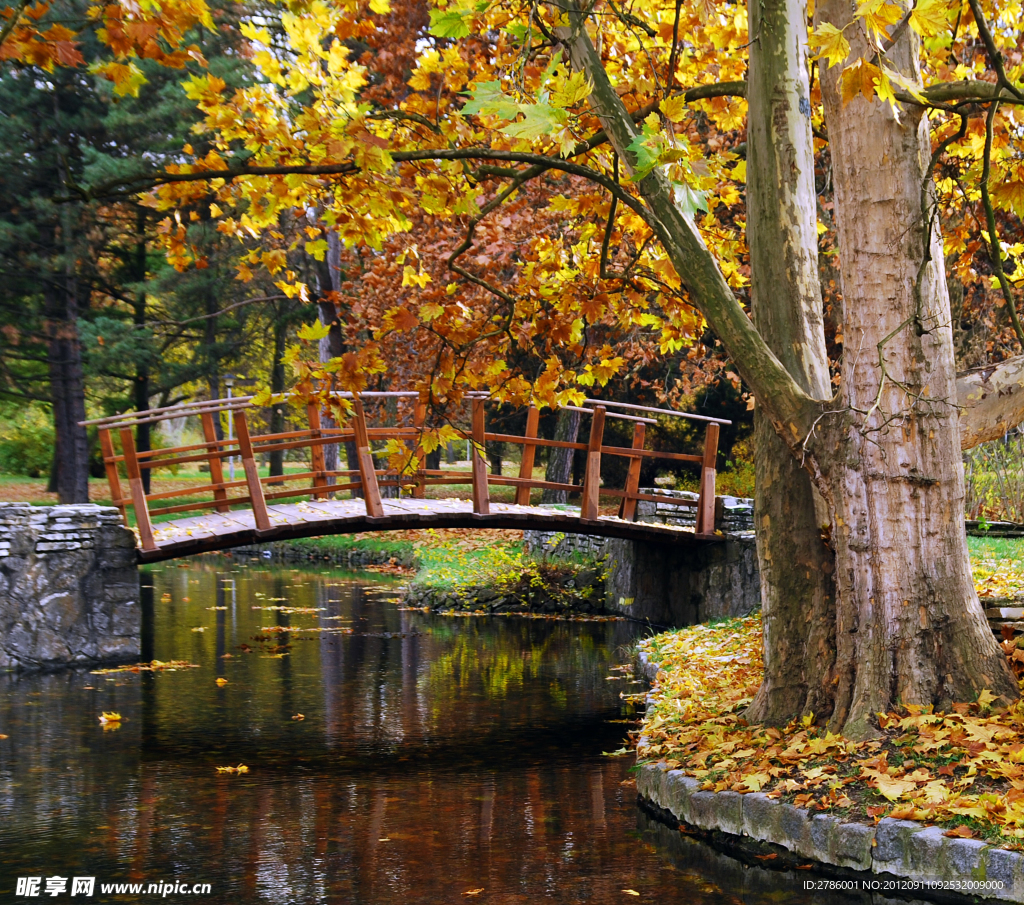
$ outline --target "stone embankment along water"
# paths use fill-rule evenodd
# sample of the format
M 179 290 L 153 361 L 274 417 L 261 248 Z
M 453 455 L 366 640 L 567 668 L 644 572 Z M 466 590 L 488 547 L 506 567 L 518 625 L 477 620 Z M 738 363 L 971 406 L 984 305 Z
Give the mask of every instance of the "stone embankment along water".
M 778 845 L 802 859 L 868 879 L 880 874 L 929 885 L 948 896 L 958 882 L 965 897 L 979 897 L 1024 903 L 1024 855 L 977 840 L 944 836 L 944 829 L 911 821 L 884 818 L 874 825 L 842 821 L 828 814 L 816 813 L 773 799 L 762 793 L 713 792 L 701 790 L 699 781 L 662 763 L 640 765 L 637 774 L 637 790 L 642 799 L 673 815 L 679 822 L 708 831 L 716 831 L 733 837 Z M 642 651 L 639 656 L 643 673 L 653 682 L 659 667 Z
M 141 652 L 141 613 L 134 533 L 124 527 L 116 508 L 87 505 L 35 507 L 25 503 L 0 503 L 0 668 L 48 668 L 137 659 Z
M 664 627 L 681 627 L 720 618 L 746 615 L 760 605 L 760 582 L 752 524 L 753 499 L 718 497 L 716 523 L 726 535 L 726 542 L 699 549 L 676 550 L 661 544 L 551 531 L 524 531 L 524 542 L 529 552 L 557 559 L 584 558 L 602 562 L 605 572 L 604 597 L 608 610 Z M 697 494 L 685 491 L 667 491 L 662 488 L 644 488 L 640 491 L 675 496 L 679 503 L 641 501 L 638 505 L 638 521 L 693 527 L 695 509 L 683 503 L 696 500 Z

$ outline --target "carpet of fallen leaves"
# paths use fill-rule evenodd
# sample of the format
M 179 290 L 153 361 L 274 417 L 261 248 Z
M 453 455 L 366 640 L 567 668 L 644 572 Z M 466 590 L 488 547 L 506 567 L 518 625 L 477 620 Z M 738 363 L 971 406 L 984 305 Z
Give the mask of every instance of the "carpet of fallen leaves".
M 1020 849 L 1024 838 L 1024 701 L 1001 713 L 990 712 L 991 694 L 983 691 L 978 700 L 954 705 L 951 713 L 934 713 L 930 708 L 910 707 L 878 716 L 880 737 L 859 743 L 828 732 L 809 715 L 783 728 L 747 725 L 741 715 L 756 692 L 763 674 L 761 619 L 758 615 L 711 625 L 699 625 L 647 639 L 641 646 L 660 668 L 649 702 L 637 753 L 642 761 L 663 761 L 701 780 L 704 790 L 764 793 L 804 808 L 831 812 L 844 819 L 870 823 L 887 816 L 949 827 L 946 835 L 979 836 Z M 1002 645 L 1020 679 L 1024 652 L 1008 639 Z
M 1024 560 L 1009 560 L 977 559 L 972 556 L 972 569 L 974 582 L 983 605 L 991 605 L 986 601 L 995 600 L 1014 599 L 1024 597 Z

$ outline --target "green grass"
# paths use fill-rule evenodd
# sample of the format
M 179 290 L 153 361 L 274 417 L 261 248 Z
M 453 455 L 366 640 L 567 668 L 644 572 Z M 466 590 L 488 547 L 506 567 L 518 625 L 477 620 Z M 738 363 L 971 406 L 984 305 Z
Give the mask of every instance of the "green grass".
M 511 561 L 517 560 L 522 555 L 522 542 L 512 542 L 473 549 L 464 549 L 456 543 L 446 543 L 418 546 L 418 555 L 420 567 L 415 580 L 417 584 L 433 587 L 452 588 L 465 585 L 481 583 L 484 577 L 503 571 Z
M 370 551 L 380 551 L 396 557 L 411 555 L 414 551 L 414 546 L 411 542 L 403 540 L 391 540 L 374 537 L 346 535 L 335 535 L 311 538 L 305 538 L 289 541 L 290 545 L 307 548 L 313 551 L 318 551 L 334 553 L 353 550 Z
M 972 560 L 1017 561 L 1024 560 L 1024 538 L 973 536 L 968 536 L 967 541 L 969 554 Z

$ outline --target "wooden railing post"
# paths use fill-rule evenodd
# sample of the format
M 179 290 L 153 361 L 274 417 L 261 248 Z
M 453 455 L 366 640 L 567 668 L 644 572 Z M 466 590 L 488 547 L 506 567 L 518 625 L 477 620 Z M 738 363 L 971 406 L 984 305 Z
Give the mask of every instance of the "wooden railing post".
M 716 464 L 719 436 L 719 424 L 709 423 L 706 430 L 701 473 L 700 492 L 697 511 L 695 530 L 695 534 L 713 534 L 715 529 Z
M 625 493 L 620 505 L 619 516 L 622 520 L 634 521 L 636 517 L 637 500 L 631 497 L 638 492 L 642 462 L 642 457 L 638 456 L 629 460 L 627 476 L 624 489 Z M 634 428 L 632 443 L 632 449 L 641 451 L 644 447 L 646 425 L 642 423 L 637 423 Z
M 523 445 L 519 479 L 532 480 L 535 457 L 536 445 L 528 443 Z M 539 417 L 539 409 L 532 405 L 528 408 L 526 424 L 525 437 L 530 439 L 538 437 Z M 521 485 L 516 490 L 515 501 L 517 505 L 529 506 L 531 487 Z
M 219 512 L 227 512 L 231 508 L 227 502 L 227 493 L 223 486 L 224 481 L 222 460 L 219 455 L 209 456 L 208 462 L 214 496 L 218 504 L 215 508 Z M 217 439 L 212 412 L 202 412 L 201 419 L 205 441 L 209 444 L 215 444 L 213 452 L 220 453 L 221 449 Z
M 114 448 L 109 429 L 100 427 L 99 438 L 107 478 L 110 489 L 112 504 L 118 508 L 127 526 L 127 520 L 126 507 L 122 495 Z
M 232 414 L 240 455 L 245 473 L 247 487 L 257 530 L 269 530 L 271 526 L 252 448 L 245 412 L 241 409 L 235 409 Z
M 120 433 L 125 464 L 129 482 L 132 504 L 135 511 L 136 522 L 143 550 L 150 551 L 157 549 L 153 534 L 145 491 L 142 480 L 140 467 L 136 454 L 133 434 L 130 428 L 121 428 Z
M 590 435 L 588 447 L 586 468 L 582 491 L 581 514 L 581 519 L 596 520 L 599 516 L 599 499 L 601 456 L 601 450 L 606 410 L 604 406 L 596 406 L 593 410 Z
M 485 400 L 480 398 L 472 398 L 472 473 L 473 511 L 477 514 L 489 514 L 489 496 L 486 459 L 484 458 L 485 448 L 485 412 L 484 408 Z
M 358 466 L 367 515 L 373 518 L 383 517 L 383 509 L 367 432 L 364 409 L 360 399 L 356 398 L 352 402 L 354 410 L 354 417 L 353 421 L 357 454 Z
M 314 474 L 313 485 L 313 498 L 318 499 L 324 499 L 328 497 L 325 454 L 323 445 L 318 442 L 322 437 L 322 426 L 320 406 L 318 402 L 307 403 L 307 411 L 311 434 L 312 444 L 310 449 L 312 470 Z
M 425 454 L 422 446 L 419 442 L 420 437 L 417 437 L 417 444 L 413 454 L 417 461 L 417 470 L 416 481 L 412 491 L 413 498 L 420 499 L 425 497 L 426 477 L 424 473 L 425 467 Z M 426 423 L 427 405 L 425 395 L 421 393 L 415 404 L 413 419 L 413 425 L 416 430 L 422 432 Z

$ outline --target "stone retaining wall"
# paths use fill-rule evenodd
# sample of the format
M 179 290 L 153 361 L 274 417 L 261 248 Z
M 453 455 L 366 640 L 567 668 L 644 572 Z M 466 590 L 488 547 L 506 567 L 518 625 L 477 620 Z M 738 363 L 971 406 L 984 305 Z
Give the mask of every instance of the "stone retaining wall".
M 124 527 L 117 509 L 92 505 L 34 507 L 25 503 L 0 503 L 0 668 L 42 668 L 137 659 L 141 651 L 141 615 L 134 534 Z
M 416 569 L 418 562 L 415 552 L 400 553 L 379 549 L 362 549 L 358 547 L 344 549 L 328 546 L 317 546 L 314 541 L 303 544 L 285 541 L 279 541 L 255 545 L 240 546 L 224 551 L 228 555 L 247 558 L 256 557 L 272 561 L 287 562 L 298 562 L 305 561 L 322 562 L 326 561 L 356 570 L 363 566 L 392 564 Z
M 581 557 L 603 562 L 606 574 L 604 599 L 608 608 L 659 626 L 680 627 L 718 618 L 746 615 L 760 605 L 760 580 L 753 531 L 731 533 L 723 543 L 703 547 L 682 549 L 669 544 L 656 544 L 586 535 L 539 531 L 524 531 L 524 542 L 528 550 L 558 559 Z M 642 502 L 648 511 L 638 510 L 645 521 L 681 524 L 693 524 L 693 508 Z M 724 523 L 734 529 L 752 522 L 752 500 L 724 497 Z M 686 496 L 686 491 L 671 491 L 678 496 Z
M 700 781 L 662 763 L 640 765 L 637 775 L 637 793 L 646 801 L 672 814 L 680 822 L 705 830 L 777 845 L 802 858 L 867 876 L 883 874 L 935 887 L 935 891 L 1024 903 L 1024 855 L 977 840 L 946 836 L 941 828 L 910 821 L 885 818 L 873 825 L 843 821 L 828 814 L 811 812 L 770 798 L 762 793 L 713 792 L 700 790 Z M 640 660 L 643 673 L 653 681 L 659 668 L 641 651 Z

